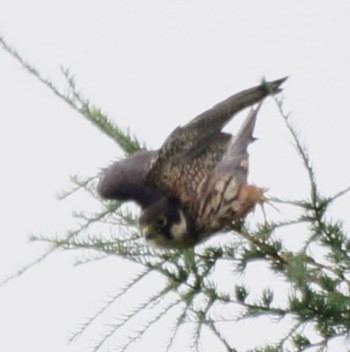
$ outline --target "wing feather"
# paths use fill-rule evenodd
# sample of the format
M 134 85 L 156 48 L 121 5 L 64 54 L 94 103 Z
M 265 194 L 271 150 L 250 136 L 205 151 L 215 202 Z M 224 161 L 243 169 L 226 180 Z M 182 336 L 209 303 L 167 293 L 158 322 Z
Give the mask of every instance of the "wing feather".
M 145 174 L 146 182 L 153 186 L 162 190 L 167 196 L 179 199 L 184 205 L 196 201 L 196 196 L 205 182 L 205 180 L 220 161 L 228 146 L 231 136 L 220 132 L 224 125 L 228 123 L 235 114 L 245 108 L 261 101 L 268 95 L 280 92 L 280 86 L 287 78 L 283 78 L 272 82 L 264 82 L 260 85 L 234 95 L 216 105 L 211 109 L 201 114 L 182 127 L 176 128 L 165 141 L 154 158 L 152 160 L 148 169 Z

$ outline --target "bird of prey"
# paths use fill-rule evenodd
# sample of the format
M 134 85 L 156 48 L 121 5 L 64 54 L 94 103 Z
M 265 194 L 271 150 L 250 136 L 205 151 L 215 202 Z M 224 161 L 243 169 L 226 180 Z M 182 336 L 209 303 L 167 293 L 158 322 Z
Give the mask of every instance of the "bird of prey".
M 148 243 L 157 247 L 182 249 L 192 247 L 208 238 L 215 233 L 232 229 L 236 221 L 243 218 L 253 209 L 255 205 L 264 201 L 263 189 L 247 183 L 248 167 L 248 145 L 254 140 L 253 133 L 258 111 L 264 98 L 282 91 L 280 87 L 286 78 L 269 82 L 264 82 L 258 86 L 245 90 L 226 99 L 193 119 L 182 127 L 177 127 L 166 139 L 161 147 L 154 151 L 140 151 L 123 160 L 114 163 L 103 172 L 97 187 L 98 192 L 102 198 L 136 202 L 142 209 L 139 220 L 140 228 Z M 222 128 L 239 112 L 245 108 L 259 103 L 258 107 L 252 108 L 248 116 L 235 136 L 222 132 Z

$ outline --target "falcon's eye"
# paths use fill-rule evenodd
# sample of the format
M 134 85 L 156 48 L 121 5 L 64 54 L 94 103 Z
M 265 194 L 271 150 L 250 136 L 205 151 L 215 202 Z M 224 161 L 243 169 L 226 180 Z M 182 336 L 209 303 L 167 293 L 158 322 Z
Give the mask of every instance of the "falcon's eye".
M 167 220 L 165 216 L 159 216 L 156 221 L 156 222 L 159 227 L 164 227 L 166 225 L 167 221 Z

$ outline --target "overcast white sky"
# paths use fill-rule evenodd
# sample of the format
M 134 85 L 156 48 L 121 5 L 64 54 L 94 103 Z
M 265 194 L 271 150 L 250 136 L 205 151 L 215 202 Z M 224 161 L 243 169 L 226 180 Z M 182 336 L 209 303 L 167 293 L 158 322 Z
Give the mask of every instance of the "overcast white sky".
M 153 0 L 72 0 L 0 0 L 0 33 L 30 61 L 59 84 L 63 83 L 59 75 L 59 65 L 70 67 L 83 91 L 93 102 L 101 107 L 122 126 L 128 127 L 150 146 L 157 147 L 170 131 L 229 95 L 258 83 L 262 77 L 272 80 L 289 74 L 284 95 L 287 109 L 293 111 L 293 118 L 312 156 L 321 189 L 327 194 L 336 192 L 350 185 L 349 149 L 350 116 L 349 97 L 350 61 L 350 4 L 349 0 L 327 1 L 287 1 L 181 0 L 175 1 Z M 111 141 L 69 108 L 26 72 L 4 51 L 0 49 L 0 121 L 1 195 L 0 274 L 7 275 L 38 253 L 26 240 L 31 233 L 58 233 L 72 226 L 71 209 L 77 206 L 83 208 L 84 204 L 56 201 L 55 194 L 69 185 L 68 178 L 70 174 L 91 175 L 118 155 L 118 150 Z M 80 322 L 116 284 L 117 266 L 101 263 L 73 269 L 71 256 L 62 253 L 51 258 L 19 279 L 0 289 L 0 350 L 8 352 L 25 351 L 76 351 L 78 347 L 66 346 L 67 330 Z M 269 99 L 260 115 L 256 133 L 259 140 L 251 149 L 251 179 L 258 184 L 270 187 L 274 195 L 291 198 L 305 195 L 307 184 L 290 145 L 288 137 L 273 102 Z M 347 219 L 350 206 L 350 196 L 345 196 L 332 208 L 335 216 Z

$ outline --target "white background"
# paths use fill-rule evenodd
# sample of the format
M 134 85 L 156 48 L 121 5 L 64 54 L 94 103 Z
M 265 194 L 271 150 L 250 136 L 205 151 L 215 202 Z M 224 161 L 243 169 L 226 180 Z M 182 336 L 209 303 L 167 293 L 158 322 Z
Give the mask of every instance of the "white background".
M 65 87 L 59 72 L 60 65 L 70 68 L 83 92 L 105 111 L 122 127 L 127 127 L 150 146 L 156 149 L 171 130 L 233 93 L 257 84 L 261 78 L 274 79 L 289 75 L 284 92 L 285 104 L 309 149 L 321 189 L 327 196 L 350 185 L 349 149 L 350 115 L 349 99 L 350 59 L 350 1 L 243 1 L 221 0 L 210 1 L 118 0 L 62 0 L 42 1 L 0 0 L 0 33 L 32 63 L 61 87 Z M 75 225 L 70 214 L 72 209 L 85 207 L 78 201 L 59 202 L 54 195 L 69 185 L 69 174 L 89 176 L 120 155 L 116 145 L 52 94 L 7 54 L 0 49 L 0 126 L 1 194 L 0 273 L 4 277 L 42 253 L 43 246 L 28 244 L 29 234 L 59 234 Z M 81 321 L 120 280 L 120 262 L 90 264 L 85 267 L 72 267 L 72 255 L 59 253 L 0 289 L 0 350 L 8 352 L 25 351 L 77 351 L 80 347 L 66 345 L 67 331 Z M 260 139 L 251 149 L 251 181 L 269 187 L 272 194 L 288 198 L 306 196 L 308 188 L 305 176 L 293 151 L 288 134 L 272 100 L 267 100 L 260 115 L 255 135 Z M 346 195 L 331 209 L 334 217 L 344 218 L 347 230 L 350 198 Z

